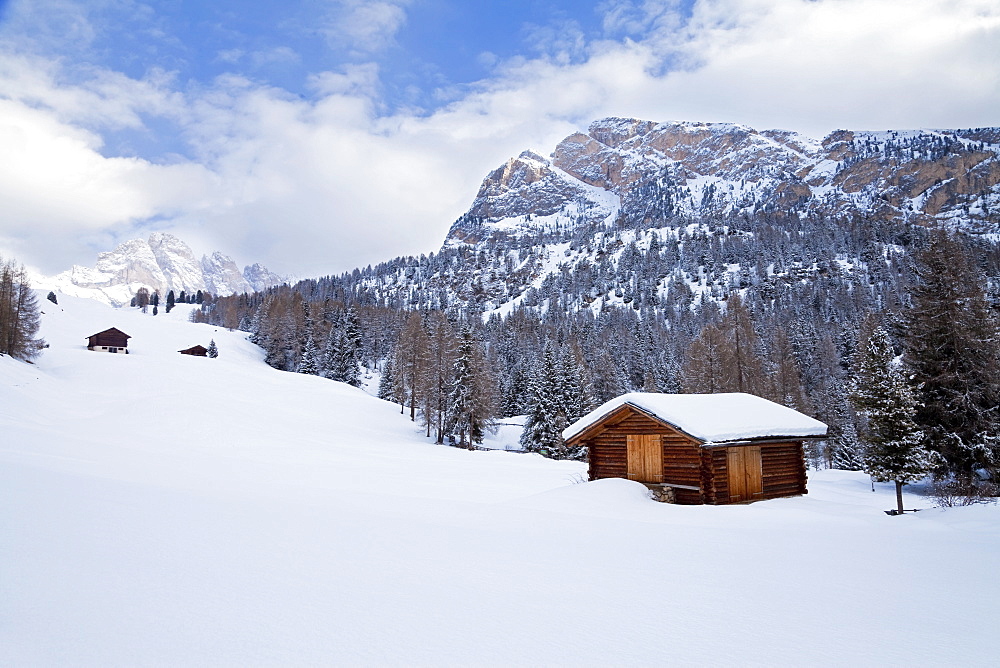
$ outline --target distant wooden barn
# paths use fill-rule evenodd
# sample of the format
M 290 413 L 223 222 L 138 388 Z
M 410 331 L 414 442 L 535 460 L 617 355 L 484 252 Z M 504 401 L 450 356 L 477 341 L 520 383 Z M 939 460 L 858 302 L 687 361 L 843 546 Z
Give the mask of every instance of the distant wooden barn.
M 618 477 L 639 481 L 658 492 L 658 498 L 682 504 L 725 504 L 807 494 L 803 440 L 824 437 L 828 426 L 794 410 L 749 394 L 676 394 L 630 393 L 609 401 L 563 431 L 567 444 L 588 446 L 590 480 Z
M 208 349 L 203 346 L 199 345 L 194 346 L 183 350 L 177 351 L 182 354 L 189 355 L 207 357 Z
M 124 354 L 128 354 L 128 341 L 131 337 L 120 330 L 113 327 L 88 337 L 88 349 L 90 350 Z

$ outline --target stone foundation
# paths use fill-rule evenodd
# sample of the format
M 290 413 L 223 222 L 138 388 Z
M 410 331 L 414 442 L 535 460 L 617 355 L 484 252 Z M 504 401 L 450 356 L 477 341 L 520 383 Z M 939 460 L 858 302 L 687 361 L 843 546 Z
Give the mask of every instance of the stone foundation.
M 675 492 L 673 488 L 653 483 L 644 483 L 650 491 L 652 499 L 662 503 L 675 503 Z

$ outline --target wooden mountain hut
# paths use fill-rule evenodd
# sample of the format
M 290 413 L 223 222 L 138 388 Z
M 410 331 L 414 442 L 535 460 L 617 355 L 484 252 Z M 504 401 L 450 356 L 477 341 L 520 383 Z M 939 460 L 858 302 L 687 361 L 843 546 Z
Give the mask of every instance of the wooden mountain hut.
M 187 355 L 199 356 L 206 357 L 207 355 L 208 349 L 203 346 L 199 345 L 194 346 L 177 352 Z
M 803 440 L 825 437 L 828 426 L 792 409 L 749 394 L 681 394 L 629 393 L 607 402 L 568 427 L 562 434 L 568 444 L 588 446 L 590 480 L 617 477 L 639 481 L 653 489 L 658 499 L 683 504 L 727 504 L 807 494 Z
M 114 327 L 108 329 L 88 337 L 88 344 L 87 348 L 90 350 L 124 354 L 128 354 L 127 344 L 131 336 Z

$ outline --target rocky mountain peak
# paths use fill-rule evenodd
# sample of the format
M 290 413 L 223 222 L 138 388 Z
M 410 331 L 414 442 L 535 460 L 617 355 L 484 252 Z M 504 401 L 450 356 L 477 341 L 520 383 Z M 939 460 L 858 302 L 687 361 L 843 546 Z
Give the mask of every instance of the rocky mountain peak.
M 115 305 L 127 304 L 138 288 L 143 286 L 164 296 L 170 291 L 194 293 L 200 290 L 220 296 L 243 292 L 250 292 L 281 284 L 285 280 L 258 264 L 246 267 L 242 272 L 231 258 L 218 252 L 198 260 L 189 246 L 179 238 L 168 233 L 154 232 L 146 240 L 134 239 L 123 242 L 113 250 L 99 253 L 94 268 L 76 266 L 54 277 L 38 277 L 33 280 L 34 284 L 44 289 L 55 289 L 75 296 L 90 297 Z
M 629 118 L 605 118 L 593 122 L 586 133 L 573 133 L 557 144 L 550 161 L 526 151 L 488 175 L 468 212 L 453 225 L 445 244 L 477 243 L 499 232 L 514 234 L 549 229 L 571 234 L 579 225 L 615 221 L 650 222 L 711 216 L 754 215 L 840 216 L 853 214 L 910 220 L 923 224 L 944 221 L 978 231 L 1000 231 L 1000 128 L 870 132 L 838 130 L 820 141 L 785 129 L 759 131 L 745 125 L 678 121 L 662 123 Z

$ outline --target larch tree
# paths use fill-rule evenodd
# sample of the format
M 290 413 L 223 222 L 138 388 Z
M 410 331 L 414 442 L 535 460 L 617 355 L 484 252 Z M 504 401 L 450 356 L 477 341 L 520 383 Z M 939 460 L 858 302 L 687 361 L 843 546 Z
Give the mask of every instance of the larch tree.
M 726 313 L 721 324 L 721 330 L 725 338 L 720 350 L 722 357 L 723 386 L 722 391 L 730 391 L 754 394 L 760 396 L 764 395 L 764 377 L 753 320 L 749 310 L 744 304 L 738 293 L 733 293 L 726 302 Z
M 143 286 L 138 288 L 134 298 L 134 306 L 142 309 L 143 313 L 146 313 L 150 304 L 150 294 L 148 288 Z
M 925 477 L 932 468 L 935 460 L 933 453 L 924 446 L 923 436 L 915 420 L 917 401 L 902 371 L 896 363 L 889 335 L 878 325 L 860 350 L 855 377 L 851 387 L 851 400 L 865 421 L 863 435 L 868 444 L 864 468 L 876 481 L 895 482 L 898 513 L 903 513 L 902 486 Z
M 421 404 L 421 415 L 427 430 L 427 437 L 431 436 L 433 430 L 437 443 L 443 443 L 446 434 L 445 421 L 448 410 L 451 374 L 455 356 L 455 332 L 443 311 L 432 311 L 428 314 L 427 331 L 426 365 L 421 385 L 423 400 Z
M 26 270 L 12 261 L 6 261 L 0 256 L 0 354 L 24 360 L 30 360 L 37 357 L 45 341 L 34 339 L 40 327 L 40 313 L 35 295 L 31 288 Z
M 687 348 L 687 359 L 682 371 L 684 392 L 693 393 L 714 393 L 726 391 L 726 372 L 723 365 L 727 354 L 726 347 L 727 343 L 725 333 L 718 325 L 710 324 L 703 328 Z
M 426 376 L 426 369 L 428 362 L 428 338 L 420 314 L 415 311 L 410 313 L 405 322 L 395 349 L 395 372 L 398 376 L 403 392 L 402 400 L 409 405 L 410 420 L 415 422 L 417 410 L 422 401 L 423 380 Z

